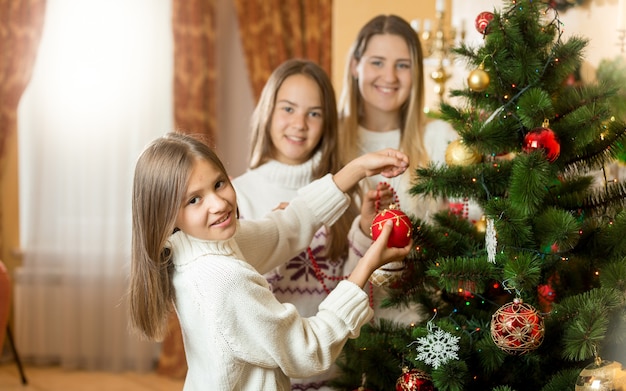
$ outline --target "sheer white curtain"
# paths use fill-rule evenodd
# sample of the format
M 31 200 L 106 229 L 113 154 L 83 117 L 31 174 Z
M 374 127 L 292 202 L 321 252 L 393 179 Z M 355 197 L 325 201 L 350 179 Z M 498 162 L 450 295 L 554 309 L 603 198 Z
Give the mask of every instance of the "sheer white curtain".
M 43 35 L 32 80 L 21 101 L 18 120 L 20 187 L 20 232 L 24 254 L 23 267 L 16 272 L 15 333 L 20 355 L 28 361 L 58 363 L 66 367 L 113 370 L 151 370 L 157 355 L 158 345 L 141 341 L 128 331 L 125 298 L 130 260 L 131 186 L 135 160 L 148 141 L 173 129 L 172 98 L 173 46 L 171 30 L 171 0 L 48 0 Z

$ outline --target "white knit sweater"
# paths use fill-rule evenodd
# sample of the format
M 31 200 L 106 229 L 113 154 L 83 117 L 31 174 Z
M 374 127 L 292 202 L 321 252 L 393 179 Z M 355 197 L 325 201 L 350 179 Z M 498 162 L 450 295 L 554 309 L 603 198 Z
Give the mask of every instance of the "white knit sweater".
M 267 280 L 259 273 L 265 273 L 306 248 L 316 230 L 323 224 L 332 224 L 346 208 L 349 198 L 336 187 L 330 174 L 304 188 L 286 210 L 273 213 L 263 220 L 241 220 L 234 238 L 224 241 L 205 241 L 177 232 L 170 237 L 168 245 L 172 250 L 175 267 L 173 280 L 176 296 L 175 304 L 182 330 L 188 367 L 184 390 L 290 390 L 289 377 L 308 377 L 327 370 L 339 354 L 347 338 L 357 338 L 361 326 L 372 317 L 367 294 L 357 286 L 347 281 L 342 281 L 321 304 L 316 315 L 306 318 L 300 316 L 294 305 L 280 303 L 271 292 Z
M 315 234 L 309 246 L 320 269 L 328 278 L 323 278 L 324 285 L 316 277 L 314 264 L 306 251 L 299 254 L 280 266 L 265 274 L 275 296 L 280 302 L 293 304 L 301 315 L 307 317 L 316 314 L 319 306 L 328 295 L 326 289 L 333 290 L 341 279 L 348 274 L 344 269 L 345 259 L 331 259 L 325 256 L 328 238 L 327 229 L 324 225 Z M 289 202 L 296 197 L 299 190 L 313 181 L 313 170 L 320 162 L 321 154 L 317 153 L 313 158 L 300 165 L 288 165 L 272 160 L 234 179 L 233 184 L 236 189 L 240 219 L 258 219 L 266 215 L 282 202 Z M 355 264 L 371 243 L 371 239 L 361 232 L 357 218 L 346 241 L 350 241 L 349 264 Z M 331 390 L 325 383 L 335 376 L 336 370 L 333 365 L 327 372 L 304 379 L 292 379 L 292 390 Z
M 381 175 L 368 177 L 361 181 L 361 185 L 367 190 L 376 188 L 377 184 L 383 181 L 390 184 L 397 194 L 400 208 L 409 215 L 428 221 L 432 215 L 446 205 L 440 200 L 412 196 L 409 192 L 414 173 L 408 170 L 403 175 L 392 178 L 386 178 Z M 413 304 L 407 307 L 395 308 L 381 308 L 380 306 L 387 294 L 384 287 L 373 287 L 373 297 L 376 319 L 382 318 L 405 324 L 417 323 L 423 320 L 427 316 L 429 309 L 424 308 L 421 304 Z M 424 136 L 424 145 L 429 155 L 430 160 L 438 164 L 445 164 L 445 152 L 449 142 L 459 137 L 451 126 L 443 121 L 437 120 L 429 123 L 426 128 Z M 358 133 L 358 147 L 361 155 L 386 148 L 393 148 L 398 149 L 400 145 L 400 129 L 383 132 L 374 132 L 359 126 Z
M 382 181 L 389 183 L 397 193 L 401 209 L 406 213 L 427 221 L 436 212 L 442 207 L 442 202 L 412 195 L 408 192 L 412 186 L 412 178 L 415 173 L 408 169 L 403 175 L 392 178 L 386 178 L 380 175 L 365 178 L 361 184 L 366 189 L 376 188 L 377 184 Z M 450 125 L 440 120 L 436 120 L 429 123 L 426 127 L 423 140 L 425 148 L 431 161 L 438 164 L 445 164 L 445 152 L 449 143 L 459 136 Z M 383 132 L 374 132 L 359 126 L 358 133 L 358 147 L 361 155 L 386 148 L 393 148 L 398 149 L 400 145 L 400 129 Z

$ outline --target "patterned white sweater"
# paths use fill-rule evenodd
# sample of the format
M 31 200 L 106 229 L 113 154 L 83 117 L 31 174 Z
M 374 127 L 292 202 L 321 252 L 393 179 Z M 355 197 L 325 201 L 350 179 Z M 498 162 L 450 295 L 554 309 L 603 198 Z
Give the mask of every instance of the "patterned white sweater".
M 356 338 L 362 325 L 373 317 L 367 295 L 361 288 L 347 281 L 341 282 L 321 304 L 315 316 L 302 317 L 293 305 L 279 302 L 271 292 L 268 282 L 262 275 L 306 248 L 317 230 L 323 224 L 332 224 L 346 208 L 349 198 L 334 185 L 330 174 L 302 189 L 299 197 L 293 199 L 286 210 L 273 213 L 262 220 L 241 220 L 234 238 L 224 241 L 199 240 L 178 231 L 169 238 L 168 245 L 173 251 L 175 268 L 173 278 L 176 297 L 175 305 L 181 325 L 188 367 L 184 390 L 290 390 L 289 377 L 309 377 L 326 371 L 334 361 L 348 338 Z
M 322 278 L 323 284 L 316 275 L 315 265 L 306 250 L 265 274 L 275 296 L 280 302 L 293 304 L 301 315 L 307 317 L 316 314 L 319 306 L 328 295 L 327 290 L 333 290 L 341 279 L 348 275 L 350 270 L 344 270 L 346 259 L 332 259 L 324 255 L 327 244 L 327 226 L 322 226 L 315 234 L 309 246 L 316 264 L 324 275 Z M 320 153 L 301 165 L 289 165 L 274 161 L 270 161 L 234 179 L 233 184 L 236 189 L 240 216 L 241 220 L 262 218 L 282 202 L 290 202 L 297 196 L 298 190 L 313 182 L 312 170 L 320 161 Z M 347 241 L 350 243 L 349 260 L 348 264 L 354 265 L 371 244 L 371 239 L 359 229 L 359 217 L 353 224 Z M 337 373 L 333 365 L 329 370 L 312 377 L 292 379 L 292 390 L 332 390 L 325 384 Z

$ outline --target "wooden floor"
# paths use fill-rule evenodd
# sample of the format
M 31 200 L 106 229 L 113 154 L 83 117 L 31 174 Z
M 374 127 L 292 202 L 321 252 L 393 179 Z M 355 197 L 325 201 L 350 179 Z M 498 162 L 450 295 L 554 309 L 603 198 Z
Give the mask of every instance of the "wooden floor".
M 183 387 L 183 380 L 177 380 L 154 373 L 119 373 L 75 371 L 64 370 L 57 367 L 48 367 L 28 366 L 24 368 L 27 384 L 23 386 L 17 365 L 13 362 L 1 362 L 0 367 L 0 391 L 7 391 L 181 391 Z

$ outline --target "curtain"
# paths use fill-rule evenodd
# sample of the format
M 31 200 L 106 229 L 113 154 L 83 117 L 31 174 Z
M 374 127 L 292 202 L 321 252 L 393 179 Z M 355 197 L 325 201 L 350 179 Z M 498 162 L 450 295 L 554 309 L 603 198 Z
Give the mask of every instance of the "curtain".
M 176 127 L 185 132 L 205 135 L 209 144 L 214 147 L 216 141 L 217 120 L 216 115 L 217 68 L 216 63 L 216 31 L 217 0 L 173 0 L 174 66 L 174 108 Z M 173 312 L 168 322 L 169 332 L 163 342 L 157 368 L 157 373 L 177 378 L 185 378 L 187 367 L 181 331 L 177 316 Z
M 303 0 L 235 0 L 239 23 L 240 34 L 243 44 L 247 65 L 255 99 L 259 98 L 262 89 L 273 70 L 284 61 L 291 58 L 304 58 L 317 62 L 330 76 L 331 64 L 332 0 L 321 0 L 317 1 Z
M 17 131 L 17 111 L 18 103 L 27 84 L 30 80 L 43 26 L 43 17 L 45 12 L 46 0 L 0 0 L 0 162 L 4 163 L 5 150 L 4 146 L 8 136 Z M 4 243 L 0 239 L 0 254 L 4 254 Z M 0 238 L 2 238 L 3 224 L 0 224 Z M 0 176 L 5 171 L 0 170 Z M 4 212 L 0 209 L 0 216 Z
M 19 107 L 19 141 L 21 246 L 24 250 L 23 266 L 15 274 L 15 318 L 17 343 L 24 360 L 40 363 L 58 363 L 64 367 L 97 370 L 152 370 L 158 356 L 158 344 L 145 342 L 129 332 L 125 294 L 127 289 L 130 258 L 132 176 L 136 159 L 148 142 L 173 129 L 172 91 L 173 55 L 170 0 L 48 0 L 42 39 L 31 82 Z
M 216 90 L 216 62 L 215 58 L 216 18 L 216 0 L 173 0 L 174 68 L 174 110 L 176 127 L 186 132 L 204 134 L 211 142 L 215 142 L 216 116 L 215 94 Z

